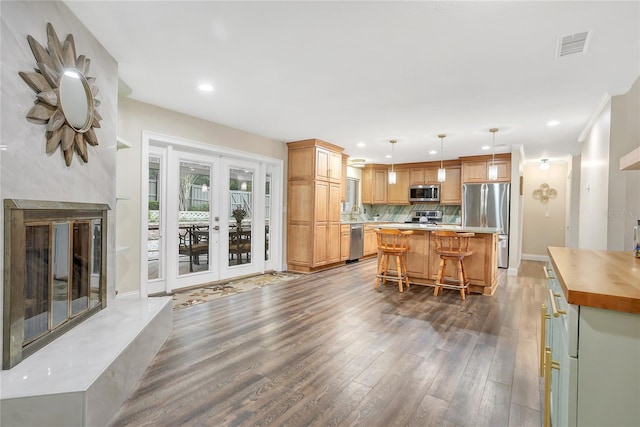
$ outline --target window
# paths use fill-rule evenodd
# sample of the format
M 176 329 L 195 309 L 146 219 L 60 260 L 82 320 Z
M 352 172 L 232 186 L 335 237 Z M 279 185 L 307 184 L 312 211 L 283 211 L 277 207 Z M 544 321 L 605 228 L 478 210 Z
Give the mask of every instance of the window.
M 346 197 L 345 202 L 343 208 L 343 212 L 349 212 L 353 206 L 359 206 L 359 180 L 354 178 L 347 178 L 346 185 L 347 188 L 346 193 Z

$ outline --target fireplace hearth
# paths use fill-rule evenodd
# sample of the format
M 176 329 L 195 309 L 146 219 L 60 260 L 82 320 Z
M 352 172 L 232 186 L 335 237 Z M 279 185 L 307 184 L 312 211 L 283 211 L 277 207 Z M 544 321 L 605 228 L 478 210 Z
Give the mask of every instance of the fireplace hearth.
M 107 224 L 108 204 L 97 204 L 5 199 L 4 204 L 5 222 L 4 226 L 5 268 L 4 274 L 3 369 L 10 369 L 25 358 L 106 306 Z

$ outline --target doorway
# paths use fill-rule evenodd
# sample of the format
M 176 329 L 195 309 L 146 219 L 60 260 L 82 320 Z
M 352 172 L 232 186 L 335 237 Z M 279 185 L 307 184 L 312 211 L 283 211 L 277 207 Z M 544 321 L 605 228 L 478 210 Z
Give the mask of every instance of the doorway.
M 170 293 L 174 290 L 235 277 L 262 273 L 269 270 L 282 271 L 281 239 L 275 238 L 276 233 L 280 234 L 282 225 L 280 207 L 282 180 L 282 161 L 273 158 L 271 162 L 249 153 L 228 155 L 224 148 L 195 143 L 178 143 L 166 140 L 147 139 L 147 147 L 143 137 L 143 155 L 145 164 L 143 176 L 143 193 L 142 219 L 147 225 L 142 244 L 147 267 L 142 269 L 142 294 Z

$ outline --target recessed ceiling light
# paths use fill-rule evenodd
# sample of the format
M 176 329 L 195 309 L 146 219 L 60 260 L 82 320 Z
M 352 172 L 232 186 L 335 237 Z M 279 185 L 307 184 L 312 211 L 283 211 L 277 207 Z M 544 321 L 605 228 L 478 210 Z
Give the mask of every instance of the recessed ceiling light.
M 429 154 L 433 155 L 437 154 L 437 151 L 435 150 L 431 150 L 430 149 Z
M 7 151 L 8 148 L 7 145 L 0 145 L 0 151 Z
M 205 84 L 201 84 L 198 86 L 199 90 L 207 92 L 213 91 L 213 86 L 209 84 L 203 83 Z
M 485 145 L 480 148 L 483 150 L 489 150 L 491 147 L 489 145 Z
M 359 142 L 357 145 L 357 146 L 363 148 L 361 147 L 365 147 L 365 143 L 363 142 Z
M 390 158 L 393 156 L 389 155 L 386 155 L 385 158 Z
M 559 122 L 555 120 L 552 120 L 547 123 L 547 126 L 556 126 L 560 123 Z

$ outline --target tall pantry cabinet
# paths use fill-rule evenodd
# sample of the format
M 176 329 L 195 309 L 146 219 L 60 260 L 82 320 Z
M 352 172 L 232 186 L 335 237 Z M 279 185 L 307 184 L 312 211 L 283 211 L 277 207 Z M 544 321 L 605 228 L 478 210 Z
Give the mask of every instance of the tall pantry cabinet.
M 287 256 L 288 269 L 295 271 L 308 272 L 340 262 L 340 244 L 341 240 L 340 217 L 343 148 L 317 139 L 288 142 L 288 179 Z

